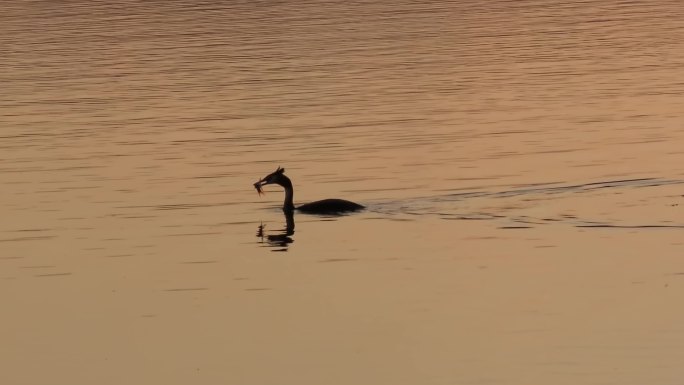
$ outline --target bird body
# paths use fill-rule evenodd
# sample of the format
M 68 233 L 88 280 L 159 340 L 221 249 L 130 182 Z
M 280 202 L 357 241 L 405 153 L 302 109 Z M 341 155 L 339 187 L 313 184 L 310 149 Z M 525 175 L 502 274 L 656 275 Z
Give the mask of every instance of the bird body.
M 341 199 L 325 199 L 301 205 L 295 208 L 297 210 L 306 213 L 316 213 L 325 212 L 329 213 L 350 212 L 364 209 L 365 207 L 357 203 Z

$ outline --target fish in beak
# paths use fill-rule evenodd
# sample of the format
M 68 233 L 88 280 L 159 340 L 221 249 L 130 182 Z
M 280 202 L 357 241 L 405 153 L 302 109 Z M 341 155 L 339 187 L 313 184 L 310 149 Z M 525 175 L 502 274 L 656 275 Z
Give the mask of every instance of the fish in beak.
M 264 195 L 265 195 L 264 190 L 263 192 L 262 186 L 266 185 L 267 184 L 264 180 L 260 180 L 255 183 L 254 182 L 254 186 L 257 191 L 259 196 Z

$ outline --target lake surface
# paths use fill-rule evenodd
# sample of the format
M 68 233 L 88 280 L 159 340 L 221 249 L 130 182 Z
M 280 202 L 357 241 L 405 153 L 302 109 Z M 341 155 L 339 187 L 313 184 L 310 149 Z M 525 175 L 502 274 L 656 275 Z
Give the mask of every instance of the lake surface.
M 684 85 L 684 8 L 679 1 L 509 1 L 281 2 L 87 1 L 53 2 L 9 0 L 0 15 L 0 302 L 4 305 L 0 334 L 0 382 L 10 384 L 550 384 L 682 384 L 684 351 Z M 332 197 L 354 200 L 368 207 L 364 212 L 338 217 L 296 214 L 294 232 L 287 231 L 280 186 L 268 186 L 260 197 L 251 185 L 281 165 L 294 182 L 296 203 Z

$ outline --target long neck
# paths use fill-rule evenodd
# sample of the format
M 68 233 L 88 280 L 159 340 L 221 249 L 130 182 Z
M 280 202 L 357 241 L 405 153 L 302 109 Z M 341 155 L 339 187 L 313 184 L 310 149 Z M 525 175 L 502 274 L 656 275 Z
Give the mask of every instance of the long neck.
M 292 212 L 295 207 L 293 202 L 293 198 L 294 192 L 292 183 L 290 179 L 284 176 L 281 185 L 285 191 L 285 198 L 284 203 L 283 210 L 287 212 Z

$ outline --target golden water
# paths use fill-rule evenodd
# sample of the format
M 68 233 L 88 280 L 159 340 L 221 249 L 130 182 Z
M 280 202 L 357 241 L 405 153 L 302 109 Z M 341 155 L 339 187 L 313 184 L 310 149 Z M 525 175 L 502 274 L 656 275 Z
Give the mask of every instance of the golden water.
M 684 7 L 678 2 L 529 1 L 267 2 L 96 1 L 42 2 L 9 0 L 0 12 L 0 302 L 4 306 L 0 331 L 0 383 L 17 384 L 680 384 L 684 369 L 684 137 Z M 283 234 L 282 190 L 269 186 L 260 198 L 251 184 L 281 165 L 296 187 L 296 203 L 337 196 L 367 205 L 364 213 L 332 218 L 297 215 L 294 235 Z

